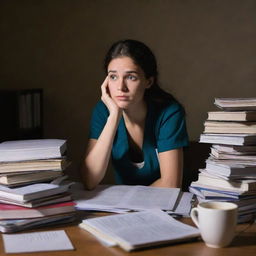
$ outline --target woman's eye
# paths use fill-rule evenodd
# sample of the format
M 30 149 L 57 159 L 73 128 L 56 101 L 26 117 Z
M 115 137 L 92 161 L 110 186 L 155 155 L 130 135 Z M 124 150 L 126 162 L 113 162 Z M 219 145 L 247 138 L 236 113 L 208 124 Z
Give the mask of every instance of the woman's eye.
M 111 80 L 116 80 L 117 78 L 117 76 L 113 74 L 109 76 Z
M 132 75 L 129 75 L 127 78 L 130 80 L 134 81 L 138 78 Z

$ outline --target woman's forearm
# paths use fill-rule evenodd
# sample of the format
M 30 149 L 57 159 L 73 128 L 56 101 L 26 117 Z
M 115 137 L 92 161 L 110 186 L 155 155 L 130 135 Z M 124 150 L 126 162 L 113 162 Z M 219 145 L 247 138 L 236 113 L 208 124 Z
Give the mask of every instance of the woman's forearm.
M 182 184 L 181 179 L 173 180 L 169 182 L 162 178 L 160 178 L 158 179 L 151 184 L 150 186 L 155 187 L 159 187 L 174 188 L 180 188 Z
M 160 174 L 160 178 L 151 184 L 151 186 L 162 187 L 179 188 L 182 186 L 183 168 L 183 150 L 181 147 L 180 149 L 176 149 L 167 151 L 160 153 L 159 154 Z
M 111 153 L 111 151 L 118 124 L 120 119 L 120 115 L 118 112 L 117 114 L 113 114 L 109 116 L 102 132 L 98 139 L 94 141 L 93 145 L 89 145 L 82 170 L 82 175 L 85 186 L 89 189 L 93 189 L 94 187 L 98 185 L 103 178 L 106 172 L 108 165 Z

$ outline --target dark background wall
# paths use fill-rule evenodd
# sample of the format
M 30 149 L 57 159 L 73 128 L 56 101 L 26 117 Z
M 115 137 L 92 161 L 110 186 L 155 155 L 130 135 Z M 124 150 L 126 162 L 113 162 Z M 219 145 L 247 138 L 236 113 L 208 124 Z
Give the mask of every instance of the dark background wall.
M 77 176 L 77 169 L 82 158 L 87 139 L 88 124 L 92 107 L 100 97 L 100 85 L 104 78 L 102 63 L 106 51 L 112 42 L 124 38 L 140 39 L 152 48 L 158 60 L 162 87 L 175 95 L 183 104 L 187 113 L 187 125 L 191 140 L 197 140 L 203 129 L 203 123 L 206 118 L 206 112 L 214 109 L 213 102 L 215 97 L 254 97 L 256 92 L 256 0 L 91 0 L 0 0 L 0 88 L 44 88 L 44 129 L 46 138 L 68 138 L 69 157 L 73 160 L 72 175 Z

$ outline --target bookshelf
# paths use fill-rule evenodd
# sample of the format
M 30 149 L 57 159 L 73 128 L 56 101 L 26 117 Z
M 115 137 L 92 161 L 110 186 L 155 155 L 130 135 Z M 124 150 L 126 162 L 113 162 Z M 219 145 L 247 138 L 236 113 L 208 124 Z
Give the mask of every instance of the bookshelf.
M 0 142 L 8 140 L 29 139 L 35 139 L 43 137 L 43 89 L 16 89 L 10 90 L 6 89 L 0 89 L 0 114 L 1 118 L 0 133 Z

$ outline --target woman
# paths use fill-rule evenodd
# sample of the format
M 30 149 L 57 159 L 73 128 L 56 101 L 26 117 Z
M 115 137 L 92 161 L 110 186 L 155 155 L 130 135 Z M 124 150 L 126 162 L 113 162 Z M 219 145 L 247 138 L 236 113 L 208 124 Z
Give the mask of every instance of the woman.
M 139 185 L 148 185 L 160 187 L 181 187 L 183 156 L 183 147 L 188 145 L 188 140 L 183 109 L 172 96 L 159 87 L 157 78 L 158 74 L 155 56 L 145 44 L 134 40 L 122 40 L 112 45 L 105 58 L 105 65 L 106 77 L 101 87 L 101 100 L 96 106 L 93 112 L 90 128 L 89 142 L 82 170 L 82 175 L 85 186 L 90 190 L 98 185 L 105 175 L 110 158 L 112 156 L 112 163 L 115 170 L 116 184 Z

